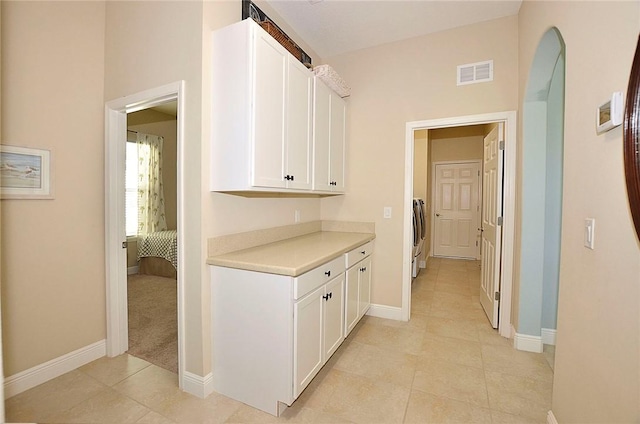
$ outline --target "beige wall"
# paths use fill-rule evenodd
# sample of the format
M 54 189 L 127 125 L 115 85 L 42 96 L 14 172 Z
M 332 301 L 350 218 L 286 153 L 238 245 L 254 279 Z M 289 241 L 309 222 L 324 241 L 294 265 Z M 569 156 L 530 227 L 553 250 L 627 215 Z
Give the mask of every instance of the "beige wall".
M 476 126 L 453 127 L 433 130 L 429 130 L 429 134 L 431 147 L 431 157 L 433 162 L 460 160 L 482 160 L 483 156 L 483 151 L 484 125 L 474 125 Z
M 562 236 L 556 357 L 552 410 L 558 422 L 637 422 L 640 418 L 640 245 L 635 236 L 629 210 L 624 178 L 621 126 L 601 136 L 595 133 L 594 110 L 616 90 L 626 91 L 632 59 L 638 37 L 640 9 L 638 2 L 524 2 L 519 17 L 519 86 L 520 100 L 524 98 L 528 74 L 538 43 L 545 32 L 554 25 L 558 28 L 566 44 L 566 70 Z M 583 248 L 583 222 L 586 217 L 596 218 L 595 250 Z
M 348 101 L 347 196 L 322 199 L 322 219 L 358 220 L 375 222 L 377 234 L 372 292 L 372 303 L 397 307 L 401 307 L 404 180 L 405 125 L 409 121 L 468 115 L 517 109 L 517 17 L 508 17 L 333 57 L 327 60 L 352 88 L 352 94 Z M 493 82 L 456 87 L 456 65 L 494 59 L 495 73 Z M 392 206 L 393 212 L 392 219 L 383 219 L 383 206 Z
M 0 5 L 2 9 L 2 143 L 52 150 L 52 174 L 55 198 L 51 200 L 2 200 L 2 323 L 5 375 L 9 376 L 105 338 L 104 187 L 104 105 L 103 98 L 104 64 L 105 4 L 100 2 L 17 2 L 3 1 Z

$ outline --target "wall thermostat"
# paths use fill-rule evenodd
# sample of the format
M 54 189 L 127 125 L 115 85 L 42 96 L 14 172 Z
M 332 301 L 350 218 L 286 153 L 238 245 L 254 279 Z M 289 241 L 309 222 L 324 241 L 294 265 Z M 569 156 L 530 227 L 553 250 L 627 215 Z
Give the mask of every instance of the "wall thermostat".
M 613 92 L 610 100 L 599 106 L 597 110 L 596 120 L 597 132 L 602 133 L 610 130 L 622 124 L 623 111 L 622 100 L 622 92 Z

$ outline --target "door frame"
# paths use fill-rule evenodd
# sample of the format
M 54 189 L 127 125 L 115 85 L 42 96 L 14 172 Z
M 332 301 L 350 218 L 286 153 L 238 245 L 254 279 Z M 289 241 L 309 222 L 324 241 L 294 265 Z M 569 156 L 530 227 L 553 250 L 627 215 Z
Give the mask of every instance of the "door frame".
M 110 101 L 105 104 L 105 248 L 106 286 L 107 356 L 113 357 L 124 353 L 128 348 L 127 275 L 127 264 L 126 251 L 121 244 L 126 240 L 125 227 L 125 206 L 124 185 L 125 150 L 127 123 L 127 114 L 156 106 L 171 101 L 177 101 L 177 239 L 178 255 L 177 284 L 178 356 L 178 372 L 179 386 L 183 389 L 185 348 L 184 285 L 184 226 L 184 126 L 185 84 L 183 80 L 172 83 Z
M 411 252 L 412 240 L 411 217 L 411 202 L 413 195 L 413 167 L 414 145 L 414 131 L 424 129 L 431 129 L 503 122 L 505 126 L 505 149 L 503 199 L 503 246 L 501 254 L 501 298 L 498 329 L 501 336 L 510 338 L 512 334 L 511 325 L 511 304 L 513 285 L 513 265 L 514 257 L 513 250 L 515 238 L 515 208 L 517 112 L 513 111 L 505 111 L 491 113 L 407 122 L 405 136 L 405 185 L 403 215 L 403 262 L 402 285 L 402 305 L 401 310 L 402 320 L 406 321 L 410 320 L 411 306 Z
M 436 177 L 436 165 L 464 164 L 473 163 L 478 164 L 480 171 L 483 169 L 482 161 L 473 159 L 471 160 L 460 160 L 444 161 L 432 162 L 432 166 L 430 172 L 431 180 L 435 185 Z M 431 230 L 430 245 L 430 251 L 433 255 L 435 246 L 434 242 L 435 238 L 435 220 L 431 218 L 430 223 Z M 479 207 L 482 203 L 482 181 L 478 180 L 478 194 L 479 198 L 478 203 Z M 431 198 L 431 204 L 434 211 L 435 209 L 436 195 L 437 191 L 432 189 Z M 477 246 L 475 257 L 476 261 L 480 259 L 480 246 Z M 476 211 L 479 218 L 481 215 L 480 211 Z M 480 220 L 478 220 L 478 224 L 480 225 Z M 436 212 L 432 212 L 433 215 Z

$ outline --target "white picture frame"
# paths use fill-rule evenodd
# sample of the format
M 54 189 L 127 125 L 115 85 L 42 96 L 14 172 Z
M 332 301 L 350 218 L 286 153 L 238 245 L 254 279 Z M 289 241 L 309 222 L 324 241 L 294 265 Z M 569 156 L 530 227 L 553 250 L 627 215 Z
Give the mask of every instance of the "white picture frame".
M 51 151 L 42 149 L 0 144 L 0 199 L 53 199 L 53 188 L 51 176 Z

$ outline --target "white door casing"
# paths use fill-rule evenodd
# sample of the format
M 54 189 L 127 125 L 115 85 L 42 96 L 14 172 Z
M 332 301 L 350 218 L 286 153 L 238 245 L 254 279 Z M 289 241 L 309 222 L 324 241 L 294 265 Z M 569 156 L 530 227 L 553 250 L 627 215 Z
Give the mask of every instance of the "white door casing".
M 517 149 L 516 151 L 517 114 L 515 110 L 482 114 L 406 122 L 405 131 L 405 175 L 403 211 L 403 251 L 402 274 L 402 305 L 398 314 L 399 318 L 405 321 L 409 321 L 411 312 L 411 279 L 412 239 L 413 162 L 414 134 L 416 130 L 454 127 L 501 122 L 505 124 L 505 150 L 504 157 L 502 246 L 500 267 L 501 281 L 501 305 L 498 318 L 498 332 L 504 337 L 512 337 L 511 316 L 511 303 L 513 280 L 513 252 L 515 237 L 515 198 Z
M 106 281 L 107 355 L 111 357 L 124 353 L 128 348 L 127 283 L 126 249 L 122 247 L 125 240 L 125 190 L 124 173 L 127 114 L 177 100 L 177 232 L 178 236 L 177 303 L 178 337 L 178 379 L 180 388 L 185 389 L 185 368 L 184 361 L 186 348 L 184 338 L 185 331 L 184 306 L 184 225 L 184 117 L 184 81 L 179 81 L 110 101 L 105 106 L 105 219 Z
M 434 209 L 433 213 L 434 237 L 433 255 L 438 256 L 471 259 L 477 259 L 479 255 L 478 235 L 479 219 L 479 186 L 480 162 L 474 161 L 472 162 L 444 163 L 434 163 Z
M 483 179 L 482 224 L 481 223 L 482 234 L 481 240 L 482 246 L 481 273 L 480 302 L 493 328 L 498 328 L 499 295 L 497 294 L 500 290 L 500 274 L 499 270 L 502 240 L 502 229 L 500 221 L 502 217 L 502 190 L 503 152 L 500 148 L 500 142 L 504 140 L 504 127 L 503 123 L 499 123 L 484 139 Z

